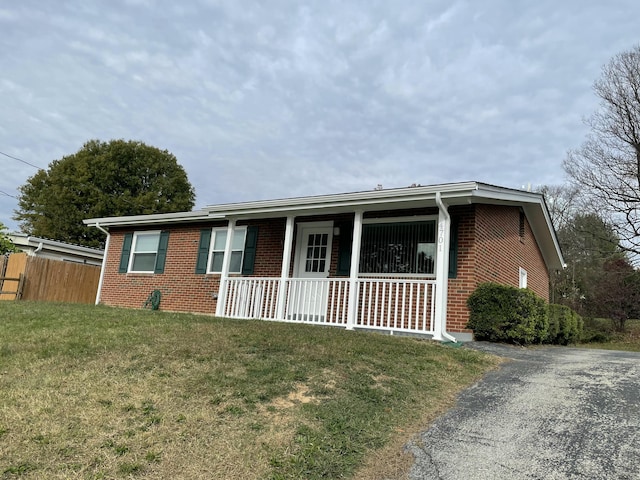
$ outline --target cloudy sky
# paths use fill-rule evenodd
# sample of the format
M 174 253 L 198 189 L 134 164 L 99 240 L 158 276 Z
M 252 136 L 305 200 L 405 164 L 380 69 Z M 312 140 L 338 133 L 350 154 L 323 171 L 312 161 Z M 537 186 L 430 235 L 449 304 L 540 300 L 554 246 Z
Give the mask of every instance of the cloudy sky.
M 406 0 L 382 1 L 195 0 L 185 1 L 122 0 L 66 1 L 20 0 L 0 4 L 0 152 L 45 169 L 52 160 L 77 152 L 88 139 L 134 139 L 171 151 L 185 168 L 197 195 L 196 208 L 216 203 L 367 190 L 375 188 L 474 180 L 510 187 L 563 183 L 561 163 L 568 150 L 579 146 L 588 130 L 582 121 L 598 106 L 591 87 L 602 67 L 614 55 L 640 43 L 638 0 L 480 0 L 476 1 Z M 0 154 L 0 221 L 14 230 L 17 189 L 38 169 Z

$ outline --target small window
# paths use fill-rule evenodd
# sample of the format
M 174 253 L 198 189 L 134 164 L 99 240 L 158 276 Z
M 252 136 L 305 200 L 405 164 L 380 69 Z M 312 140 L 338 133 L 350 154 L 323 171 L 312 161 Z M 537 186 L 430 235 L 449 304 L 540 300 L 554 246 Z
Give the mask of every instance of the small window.
M 523 211 L 520 211 L 519 218 L 519 233 L 520 241 L 524 243 L 525 237 L 525 215 Z
M 130 272 L 154 272 L 160 239 L 160 232 L 145 232 L 134 234 L 131 262 L 129 269 Z
M 519 286 L 522 290 L 523 289 L 527 288 L 527 272 L 524 268 L 519 268 Z
M 209 273 L 221 273 L 224 259 L 224 255 L 227 236 L 227 228 L 222 229 L 214 229 L 211 244 L 211 248 L 209 264 Z M 234 230 L 231 248 L 231 255 L 229 269 L 229 273 L 241 273 L 244 253 L 246 233 L 246 227 L 241 227 Z

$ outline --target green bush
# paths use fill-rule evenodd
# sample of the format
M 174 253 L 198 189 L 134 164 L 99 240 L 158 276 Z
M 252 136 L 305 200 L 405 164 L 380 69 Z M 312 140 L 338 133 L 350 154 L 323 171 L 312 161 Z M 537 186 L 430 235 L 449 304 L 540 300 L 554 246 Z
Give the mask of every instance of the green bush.
M 542 342 L 547 338 L 549 326 L 546 303 L 531 291 L 490 282 L 480 284 L 467 300 L 467 305 L 470 311 L 470 318 L 467 328 L 473 329 L 475 339 L 484 340 L 525 345 Z
M 606 343 L 611 341 L 614 337 L 611 322 L 607 319 L 587 317 L 584 320 L 584 328 L 581 335 L 580 341 L 584 343 Z
M 546 341 L 548 343 L 565 345 L 578 342 L 581 338 L 583 334 L 584 323 L 582 319 L 577 313 L 567 306 L 554 304 L 550 304 L 548 307 L 549 329 Z

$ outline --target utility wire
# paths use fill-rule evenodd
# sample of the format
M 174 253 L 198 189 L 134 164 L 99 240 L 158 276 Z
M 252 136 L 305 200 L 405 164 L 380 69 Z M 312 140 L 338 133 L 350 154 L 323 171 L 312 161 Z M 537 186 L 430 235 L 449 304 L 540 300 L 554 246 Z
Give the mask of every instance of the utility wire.
M 5 196 L 11 197 L 17 199 L 17 197 L 8 193 L 4 192 L 5 191 L 0 190 L 0 194 L 7 195 Z
M 43 169 L 42 168 L 29 162 L 16 157 L 5 153 L 0 151 L 0 154 L 12 159 L 16 160 L 25 164 L 33 167 L 39 170 Z

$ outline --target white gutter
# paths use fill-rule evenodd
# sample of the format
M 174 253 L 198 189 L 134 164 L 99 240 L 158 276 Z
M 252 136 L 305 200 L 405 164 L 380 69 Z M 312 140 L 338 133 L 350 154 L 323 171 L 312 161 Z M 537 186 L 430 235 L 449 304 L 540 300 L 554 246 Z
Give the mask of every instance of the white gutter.
M 107 235 L 102 263 L 101 266 L 101 271 L 96 295 L 95 304 L 98 305 L 100 301 L 101 291 L 102 289 L 106 266 L 108 252 L 110 240 L 110 233 L 102 227 L 100 226 L 99 222 L 95 222 L 95 227 Z
M 450 216 L 447 207 L 442 200 L 439 190 L 434 197 L 439 210 L 439 217 L 441 214 L 445 221 L 438 224 L 445 223 L 447 231 L 444 234 L 445 239 L 443 239 L 444 248 L 439 253 L 446 264 L 448 263 L 449 247 L 449 240 Z M 441 301 L 440 315 L 442 318 L 436 320 L 439 321 L 443 320 L 444 325 L 442 326 L 446 327 L 447 306 L 448 301 L 447 297 L 448 283 L 447 268 L 442 268 L 442 271 L 438 272 L 442 280 L 441 285 L 445 285 L 445 290 L 440 292 L 435 292 L 440 297 Z M 441 337 L 452 342 L 456 342 L 456 339 L 447 332 L 445 327 L 439 331 Z M 441 235 L 439 231 L 437 235 Z M 439 238 L 437 242 L 441 242 Z M 439 229 L 441 228 L 439 224 Z

